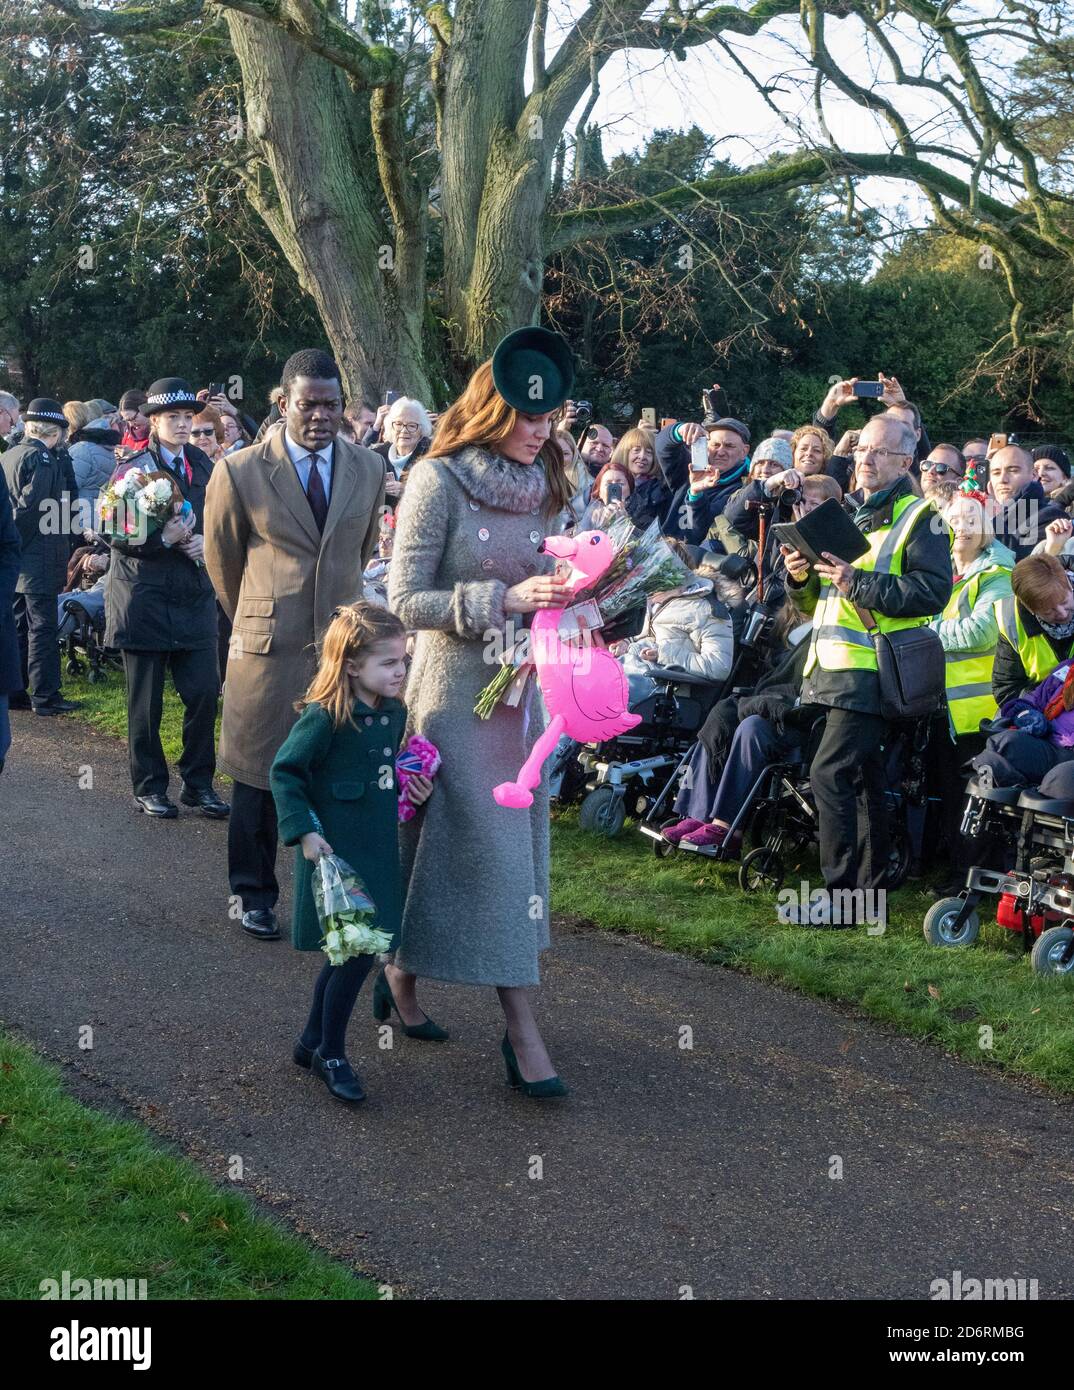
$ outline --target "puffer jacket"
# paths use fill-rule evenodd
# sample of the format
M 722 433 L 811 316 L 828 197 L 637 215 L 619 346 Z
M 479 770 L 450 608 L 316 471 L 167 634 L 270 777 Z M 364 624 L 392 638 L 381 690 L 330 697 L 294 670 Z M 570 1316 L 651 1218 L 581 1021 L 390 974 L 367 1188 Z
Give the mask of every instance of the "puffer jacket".
M 1025 692 L 1020 696 L 1004 703 L 1000 711 L 1000 718 L 1013 722 L 1018 714 L 1027 709 L 1035 709 L 1043 713 L 1053 698 L 1062 691 L 1071 668 L 1071 662 L 1067 660 L 1061 664 L 1041 683 L 1032 690 Z M 1063 710 L 1059 715 L 1048 722 L 1047 740 L 1057 747 L 1068 748 L 1074 747 L 1074 710 Z
M 78 488 L 78 499 L 92 508 L 100 490 L 109 480 L 116 467 L 115 447 L 121 443 L 122 435 L 111 427 L 107 418 L 102 417 L 90 422 L 72 436 L 68 446 Z M 87 526 L 93 527 L 93 521 L 87 520 Z
M 697 577 L 684 589 L 650 604 L 645 627 L 624 654 L 623 663 L 626 675 L 647 676 L 652 666 L 681 669 L 690 675 L 716 682 L 724 680 L 730 672 L 733 660 L 733 635 L 731 617 L 725 606 L 712 596 L 712 581 Z M 657 662 L 651 663 L 641 660 L 640 650 L 654 646 L 658 652 Z

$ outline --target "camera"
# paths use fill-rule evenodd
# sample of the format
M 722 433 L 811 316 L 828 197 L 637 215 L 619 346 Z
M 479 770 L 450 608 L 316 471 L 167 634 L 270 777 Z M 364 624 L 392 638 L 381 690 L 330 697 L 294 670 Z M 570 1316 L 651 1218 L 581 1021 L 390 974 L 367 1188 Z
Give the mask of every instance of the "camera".
M 587 423 L 592 417 L 592 407 L 589 401 L 581 400 L 574 403 L 576 424 Z

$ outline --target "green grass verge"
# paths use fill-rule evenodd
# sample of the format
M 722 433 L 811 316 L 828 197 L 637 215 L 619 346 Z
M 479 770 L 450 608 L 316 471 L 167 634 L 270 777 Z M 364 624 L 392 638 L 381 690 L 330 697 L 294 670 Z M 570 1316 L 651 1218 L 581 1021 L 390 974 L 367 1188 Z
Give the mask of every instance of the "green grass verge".
M 377 1289 L 260 1214 L 242 1195 L 219 1190 L 186 1159 L 165 1151 L 137 1124 L 116 1120 L 79 1104 L 62 1089 L 57 1071 L 20 1043 L 0 1036 L 0 1298 L 40 1299 L 42 1279 L 60 1280 L 65 1269 L 73 1279 L 145 1279 L 148 1299 L 377 1299 Z
M 1019 938 L 986 920 L 976 945 L 963 949 L 937 949 L 925 944 L 920 925 L 933 899 L 911 886 L 890 896 L 888 930 L 875 938 L 860 930 L 831 931 L 803 929 L 778 923 L 774 898 L 742 893 L 737 884 L 737 865 L 719 865 L 692 855 L 657 861 L 650 841 L 636 832 L 631 822 L 617 839 L 609 841 L 579 830 L 572 810 L 553 813 L 553 910 L 589 920 L 601 928 L 633 933 L 658 945 L 784 982 L 815 996 L 847 1002 L 913 1036 L 933 1041 L 978 1064 L 1008 1068 L 1074 1093 L 1074 981 L 1037 977 L 1022 952 Z M 122 673 L 115 673 L 102 686 L 67 677 L 65 692 L 86 702 L 78 716 L 109 733 L 126 736 L 125 700 Z M 181 707 L 169 685 L 161 731 L 166 753 L 174 763 L 181 743 Z M 805 877 L 813 888 L 823 883 L 814 859 L 799 874 L 788 874 L 788 887 Z
M 930 947 L 921 935 L 922 920 L 933 899 L 919 888 L 907 887 L 889 896 L 886 932 L 872 937 L 863 929 L 828 930 L 806 929 L 778 922 L 774 896 L 742 893 L 737 884 L 737 864 L 721 864 L 686 853 L 658 861 L 651 840 L 639 834 L 630 821 L 619 837 L 610 841 L 579 829 L 574 811 L 554 812 L 552 831 L 552 910 L 592 921 L 602 928 L 635 934 L 655 944 L 786 983 L 814 996 L 847 1002 L 915 1037 L 931 1040 L 975 1063 L 1006 1068 L 1037 1079 L 1063 1091 L 1074 1092 L 1074 981 L 1041 977 L 1032 970 L 1017 936 L 985 920 L 977 943 L 969 948 Z M 785 886 L 797 889 L 800 878 L 815 888 L 824 885 L 815 860 L 807 860 L 799 873 L 788 873 Z

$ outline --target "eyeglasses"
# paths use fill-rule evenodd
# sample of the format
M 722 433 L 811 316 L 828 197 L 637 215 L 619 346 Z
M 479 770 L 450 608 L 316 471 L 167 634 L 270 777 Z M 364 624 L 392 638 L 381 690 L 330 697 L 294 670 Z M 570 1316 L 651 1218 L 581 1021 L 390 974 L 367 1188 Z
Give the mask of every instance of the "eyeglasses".
M 420 423 L 405 422 L 399 421 L 394 421 L 394 428 L 400 431 L 409 433 L 414 432 L 420 432 L 421 428 Z
M 862 460 L 870 456 L 881 462 L 885 461 L 890 458 L 907 458 L 911 455 L 898 451 L 866 446 L 856 446 L 853 451 L 853 455 L 856 460 Z
M 961 477 L 961 471 L 955 466 L 932 461 L 928 460 L 924 460 L 920 465 L 921 473 L 935 472 L 937 475 L 942 476 L 949 472 L 955 473 Z

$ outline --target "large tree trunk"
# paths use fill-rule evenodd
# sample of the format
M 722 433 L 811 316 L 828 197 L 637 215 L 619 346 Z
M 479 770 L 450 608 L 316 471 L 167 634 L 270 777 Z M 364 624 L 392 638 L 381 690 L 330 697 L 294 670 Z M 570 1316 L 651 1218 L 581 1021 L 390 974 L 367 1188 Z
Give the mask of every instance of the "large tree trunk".
M 271 178 L 262 174 L 249 188 L 251 200 L 315 303 L 342 372 L 348 395 L 375 403 L 388 388 L 432 400 L 423 358 L 422 328 L 425 299 L 425 225 L 401 228 L 399 245 L 387 220 L 371 130 L 369 96 L 354 93 L 344 72 L 291 39 L 275 25 L 228 10 L 226 18 L 243 76 L 248 141 L 269 166 Z

